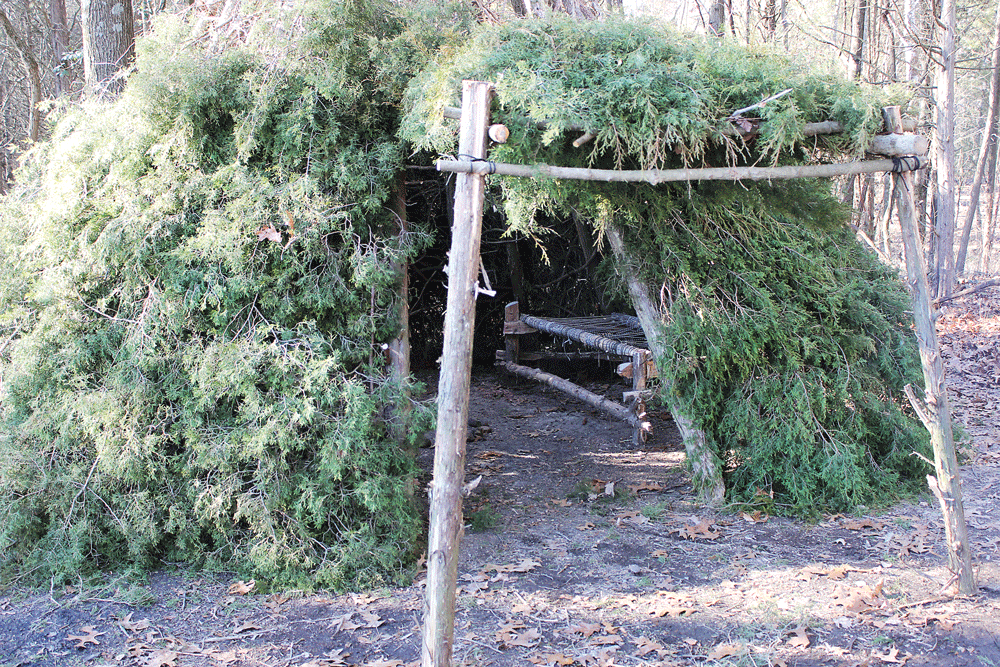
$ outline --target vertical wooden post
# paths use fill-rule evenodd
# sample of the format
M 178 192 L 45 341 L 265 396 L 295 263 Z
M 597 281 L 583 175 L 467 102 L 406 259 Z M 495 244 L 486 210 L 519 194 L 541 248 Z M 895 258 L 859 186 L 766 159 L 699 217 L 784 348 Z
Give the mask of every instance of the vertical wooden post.
M 520 349 L 520 341 L 519 334 L 510 333 L 506 330 L 520 323 L 519 306 L 519 302 L 517 301 L 508 304 L 505 308 L 505 329 L 504 333 L 506 361 L 511 362 L 516 364 L 520 363 L 519 357 Z
M 632 407 L 634 412 L 640 421 L 646 421 L 646 405 L 643 396 L 647 383 L 647 352 L 636 352 L 633 356 L 632 360 L 633 370 L 633 391 L 635 395 L 635 401 Z M 638 447 L 645 443 L 647 439 L 647 432 L 638 428 L 633 432 L 633 444 Z
M 398 294 L 399 304 L 399 331 L 396 337 L 388 343 L 388 350 L 391 379 L 399 385 L 401 391 L 399 402 L 391 408 L 391 428 L 393 435 L 401 444 L 405 441 L 406 433 L 405 425 L 411 410 L 409 402 L 409 392 L 406 387 L 410 374 L 410 352 L 408 294 L 409 290 L 408 261 L 392 262 L 391 270 L 399 276 Z M 405 174 L 401 172 L 397 177 L 396 190 L 390 202 L 390 209 L 393 213 L 399 226 L 399 236 L 404 237 L 408 230 L 406 208 Z M 412 450 L 411 455 L 416 456 L 417 450 Z
M 925 400 L 921 403 L 908 388 L 908 397 L 930 434 L 935 458 L 936 477 L 928 474 L 928 483 L 940 503 L 944 519 L 949 566 L 958 582 L 959 592 L 972 595 L 976 591 L 962 497 L 961 484 L 954 444 L 949 403 L 946 390 L 942 359 L 934 325 L 926 265 L 917 228 L 913 196 L 914 180 L 910 172 L 894 173 L 897 211 L 900 219 L 908 282 L 911 292 L 915 324 L 925 383 Z M 893 132 L 903 131 L 899 107 L 888 107 L 883 111 L 887 130 Z
M 422 667 L 450 667 L 452 660 L 456 587 L 459 545 L 463 523 L 461 488 L 463 484 L 477 280 L 480 269 L 480 243 L 485 184 L 483 175 L 458 174 L 456 184 L 451 249 L 448 258 L 448 290 L 439 386 L 434 472 L 431 488 L 430 521 L 428 544 L 426 600 L 422 648 Z M 458 159 L 472 160 L 485 158 L 489 110 L 492 88 L 488 82 L 464 81 Z

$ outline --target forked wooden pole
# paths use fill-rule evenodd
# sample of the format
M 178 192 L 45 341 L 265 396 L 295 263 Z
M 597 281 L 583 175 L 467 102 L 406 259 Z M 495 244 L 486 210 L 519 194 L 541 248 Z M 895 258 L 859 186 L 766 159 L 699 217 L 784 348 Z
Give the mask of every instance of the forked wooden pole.
M 915 325 L 925 382 L 925 401 L 919 401 L 910 389 L 907 393 L 918 415 L 930 433 L 935 462 L 936 476 L 928 475 L 928 482 L 942 509 L 950 568 L 961 594 L 974 594 L 977 589 L 972 568 L 969 541 L 963 506 L 961 484 L 954 443 L 949 403 L 946 390 L 942 359 L 934 325 L 926 266 L 917 229 L 913 201 L 913 179 L 909 173 L 894 173 L 897 212 L 900 220 L 908 283 L 911 291 Z M 894 132 L 901 125 L 899 107 L 888 107 L 883 112 L 887 128 Z
M 426 602 L 422 646 L 422 667 L 450 667 L 452 662 L 458 557 L 463 520 L 461 488 L 463 484 L 477 279 L 480 268 L 480 240 L 485 186 L 483 175 L 459 174 L 456 179 L 454 214 L 451 249 L 448 258 L 448 293 L 444 326 L 444 338 L 440 372 L 434 470 L 431 492 L 427 566 Z M 488 82 L 464 81 L 459 146 L 461 160 L 485 159 L 489 111 L 492 88 Z

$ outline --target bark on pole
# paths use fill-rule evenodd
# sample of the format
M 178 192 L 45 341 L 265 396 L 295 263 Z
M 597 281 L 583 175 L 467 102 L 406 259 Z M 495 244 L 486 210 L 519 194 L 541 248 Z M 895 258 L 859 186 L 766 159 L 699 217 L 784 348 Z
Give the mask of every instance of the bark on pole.
M 908 396 L 930 434 L 934 453 L 936 476 L 928 475 L 928 482 L 941 507 L 944 519 L 949 564 L 961 594 L 972 594 L 976 592 L 962 498 L 961 483 L 954 444 L 949 403 L 946 391 L 943 365 L 935 329 L 925 262 L 917 229 L 913 198 L 913 180 L 910 173 L 895 173 L 895 196 L 902 234 L 908 283 L 911 292 L 916 332 L 925 382 L 925 397 L 922 403 L 909 391 Z M 884 112 L 887 127 L 891 129 L 899 127 L 899 107 L 887 107 Z
M 426 604 L 422 648 L 422 667 L 450 667 L 453 652 L 455 603 L 459 545 L 463 523 L 461 486 L 463 482 L 477 281 L 480 268 L 480 240 L 485 184 L 483 174 L 459 174 L 456 179 L 454 214 L 451 249 L 448 258 L 448 291 L 440 372 L 434 470 L 431 495 L 427 564 Z M 487 82 L 464 81 L 462 114 L 458 154 L 466 161 L 485 158 L 489 110 L 492 88 Z
M 474 162 L 447 159 L 436 161 L 436 170 L 460 173 L 473 173 L 535 178 L 547 178 L 609 182 L 640 182 L 656 185 L 661 183 L 703 180 L 727 181 L 750 180 L 754 181 L 805 178 L 822 178 L 863 173 L 876 173 L 892 171 L 897 163 L 889 159 L 810 165 L 795 165 L 771 167 L 744 166 L 703 168 L 685 168 L 662 170 L 611 170 L 554 166 L 542 164 L 522 165 L 482 161 Z M 911 155 L 902 159 L 898 164 L 904 170 L 915 170 L 924 168 L 927 164 L 926 158 Z

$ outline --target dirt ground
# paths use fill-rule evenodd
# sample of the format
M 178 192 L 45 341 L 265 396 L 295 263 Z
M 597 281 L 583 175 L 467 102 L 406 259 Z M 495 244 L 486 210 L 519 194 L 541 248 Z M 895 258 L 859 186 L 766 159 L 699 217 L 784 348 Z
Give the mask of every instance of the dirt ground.
M 950 597 L 939 510 L 930 495 L 884 512 L 827 517 L 813 524 L 752 513 L 713 512 L 692 504 L 681 444 L 665 413 L 655 414 L 656 433 L 644 447 L 632 446 L 630 428 L 550 389 L 501 377 L 490 369 L 480 369 L 473 378 L 467 463 L 468 478 L 484 477 L 465 508 L 467 527 L 461 554 L 455 657 L 458 665 L 635 666 L 739 665 L 798 666 L 825 665 L 1000 666 L 1000 459 L 1000 289 L 952 302 L 938 322 L 956 417 L 970 435 L 963 472 L 966 513 L 981 593 L 973 597 Z M 145 587 L 130 586 L 110 575 L 106 586 L 41 592 L 7 590 L 0 599 L 0 667 L 72 665 L 331 667 L 353 665 L 400 667 L 419 662 L 423 576 L 411 588 L 346 595 L 256 594 L 250 583 L 201 573 L 155 575 Z M 610 378 L 590 385 L 612 397 L 623 389 Z M 420 460 L 430 469 L 434 449 L 424 449 Z

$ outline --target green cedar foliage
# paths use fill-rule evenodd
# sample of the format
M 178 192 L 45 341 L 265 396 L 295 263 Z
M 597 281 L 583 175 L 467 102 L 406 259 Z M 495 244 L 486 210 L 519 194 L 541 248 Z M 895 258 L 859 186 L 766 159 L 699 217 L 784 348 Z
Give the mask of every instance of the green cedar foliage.
M 415 256 L 427 239 L 420 230 L 403 235 L 387 204 L 406 155 L 396 134 L 403 86 L 451 29 L 432 23 L 454 15 L 404 19 L 377 2 L 317 2 L 301 24 L 276 16 L 245 46 L 208 54 L 181 19 L 166 19 L 138 45 L 137 71 L 116 103 L 68 106 L 57 113 L 50 140 L 33 148 L 18 176 L 18 187 L 0 205 L 0 242 L 5 260 L 0 282 L 0 573 L 40 581 L 70 580 L 104 566 L 145 569 L 167 562 L 185 562 L 239 571 L 263 584 L 341 588 L 397 582 L 406 577 L 422 526 L 414 503 L 415 467 L 411 454 L 390 436 L 386 411 L 404 389 L 389 382 L 381 345 L 394 336 L 398 320 L 393 262 Z M 416 409 L 409 429 L 414 434 L 427 428 L 430 410 Z
M 912 452 L 928 453 L 927 436 L 906 408 L 901 391 L 906 382 L 918 380 L 920 371 L 903 284 L 852 238 L 846 212 L 832 197 L 829 182 L 795 181 L 766 184 L 697 183 L 650 186 L 493 177 L 501 191 L 512 230 L 542 236 L 537 219 L 574 213 L 623 230 L 628 250 L 667 309 L 661 332 L 671 353 L 658 361 L 664 384 L 707 435 L 724 467 L 730 501 L 751 504 L 764 498 L 782 512 L 808 515 L 886 501 L 919 483 L 927 468 Z M 805 162 L 860 155 L 896 92 L 869 89 L 791 61 L 787 55 L 745 48 L 728 41 L 683 37 L 652 27 L 614 21 L 580 24 L 557 20 L 480 29 L 465 48 L 449 51 L 413 81 L 403 131 L 415 144 L 444 152 L 453 151 L 455 124 L 441 119 L 440 107 L 457 102 L 458 81 L 468 78 L 497 82 L 494 120 L 510 126 L 512 139 L 490 153 L 497 162 L 614 168 L 662 168 Z M 747 115 L 767 119 L 759 136 L 744 143 L 718 131 L 730 113 L 788 88 L 793 92 Z M 840 120 L 847 130 L 842 135 L 804 139 L 805 122 Z M 570 124 L 589 128 L 598 135 L 593 143 L 574 149 Z

